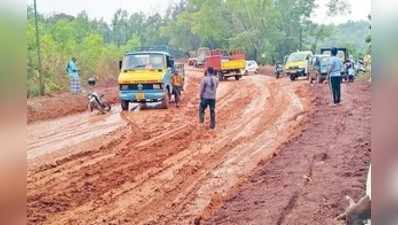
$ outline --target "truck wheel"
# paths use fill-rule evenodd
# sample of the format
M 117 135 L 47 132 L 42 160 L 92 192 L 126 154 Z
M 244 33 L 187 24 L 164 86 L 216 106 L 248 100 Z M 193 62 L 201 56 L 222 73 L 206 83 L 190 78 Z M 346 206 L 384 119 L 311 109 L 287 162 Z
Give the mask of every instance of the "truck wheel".
M 170 101 L 168 90 L 165 94 L 163 99 L 161 103 L 161 108 L 164 109 L 168 109 L 169 105 L 169 101 Z
M 239 80 L 241 77 L 241 75 L 235 75 L 235 80 Z
M 290 80 L 293 81 L 297 78 L 296 77 L 295 74 L 291 74 L 290 76 Z
M 121 107 L 123 111 L 128 111 L 129 107 L 129 102 L 125 100 L 121 100 Z

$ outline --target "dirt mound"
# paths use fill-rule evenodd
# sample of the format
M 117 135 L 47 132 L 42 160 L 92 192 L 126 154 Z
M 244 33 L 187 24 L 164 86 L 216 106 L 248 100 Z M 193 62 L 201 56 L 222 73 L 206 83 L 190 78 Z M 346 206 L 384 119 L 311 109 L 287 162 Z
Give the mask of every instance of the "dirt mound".
M 330 96 L 327 85 L 316 85 L 312 87 L 315 99 L 311 100 L 316 106 L 306 121 L 306 126 L 301 134 L 283 145 L 275 156 L 270 162 L 261 163 L 254 174 L 244 183 L 240 184 L 237 192 L 232 192 L 223 206 L 209 219 L 200 224 L 226 224 L 251 224 L 255 225 L 270 224 L 289 224 L 306 225 L 341 224 L 333 219 L 343 211 L 348 204 L 344 197 L 348 194 L 357 200 L 364 192 L 365 181 L 370 161 L 371 143 L 371 108 L 370 103 L 371 99 L 370 90 L 368 83 L 358 83 L 344 85 L 343 104 L 336 107 L 330 106 Z M 306 95 L 305 90 L 299 90 L 300 94 Z
M 38 97 L 32 98 L 27 100 L 27 122 L 30 123 L 36 121 L 44 120 L 53 119 L 65 116 L 70 114 L 82 112 L 87 110 L 87 103 L 88 105 L 87 97 L 83 94 L 77 95 L 73 95 L 67 92 L 65 93 L 58 93 L 45 96 Z M 115 86 L 115 81 L 107 81 L 98 85 L 96 88 L 100 94 L 101 93 L 105 95 L 105 99 L 113 103 L 118 103 L 118 89 L 116 84 Z

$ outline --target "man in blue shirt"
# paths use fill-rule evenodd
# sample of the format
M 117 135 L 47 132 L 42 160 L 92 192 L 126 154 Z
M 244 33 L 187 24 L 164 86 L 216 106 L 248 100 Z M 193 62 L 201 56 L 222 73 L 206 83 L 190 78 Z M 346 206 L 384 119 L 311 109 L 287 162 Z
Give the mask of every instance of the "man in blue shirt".
M 215 72 L 213 68 L 209 67 L 207 71 L 207 76 L 204 77 L 201 82 L 200 87 L 200 99 L 201 99 L 199 107 L 199 119 L 201 124 L 204 124 L 205 115 L 205 111 L 208 106 L 210 109 L 210 127 L 211 129 L 215 129 L 216 123 L 216 116 L 215 112 L 216 102 L 216 93 L 218 85 L 218 80 L 216 76 L 215 77 Z
M 333 103 L 336 104 L 340 104 L 341 98 L 341 80 L 342 82 L 341 72 L 343 68 L 343 64 L 341 60 L 337 57 L 337 53 L 338 51 L 336 48 L 332 48 L 331 51 L 329 74 L 330 80 L 329 80 L 331 88 L 333 99 Z
M 79 70 L 76 64 L 76 60 L 77 61 L 75 57 L 72 57 L 72 58 L 68 63 L 66 67 L 66 73 L 67 73 L 69 78 L 70 92 L 73 94 L 79 94 L 81 90 L 80 89 L 80 81 Z

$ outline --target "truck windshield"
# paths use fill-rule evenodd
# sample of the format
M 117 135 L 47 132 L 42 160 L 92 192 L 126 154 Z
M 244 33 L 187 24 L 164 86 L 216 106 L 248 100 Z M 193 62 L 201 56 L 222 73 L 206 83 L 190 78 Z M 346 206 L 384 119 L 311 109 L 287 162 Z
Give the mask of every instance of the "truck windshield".
M 307 55 L 307 53 L 293 53 L 288 57 L 287 61 L 290 62 L 300 61 L 304 61 Z
M 337 55 L 337 57 L 341 59 L 343 62 L 345 59 L 345 52 L 342 50 L 338 50 Z M 322 54 L 326 55 L 331 56 L 331 51 L 329 50 L 325 50 L 327 51 L 323 51 Z
M 123 69 L 127 70 L 130 69 L 161 69 L 165 68 L 164 56 L 161 54 L 133 54 L 125 56 L 124 62 Z
M 321 56 L 320 59 L 321 62 L 324 63 L 328 63 L 329 62 L 329 58 L 331 57 L 328 56 Z

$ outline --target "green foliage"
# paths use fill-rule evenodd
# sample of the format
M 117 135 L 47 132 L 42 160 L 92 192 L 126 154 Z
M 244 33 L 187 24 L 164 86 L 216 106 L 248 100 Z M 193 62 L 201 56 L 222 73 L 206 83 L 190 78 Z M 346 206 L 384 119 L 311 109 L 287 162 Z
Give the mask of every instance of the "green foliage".
M 117 29 L 111 30 L 107 24 L 102 21 L 93 20 L 89 20 L 86 13 L 84 11 L 76 17 L 77 18 L 63 14 L 56 15 L 46 18 L 39 16 L 39 22 L 40 40 L 42 63 L 42 76 L 45 83 L 47 93 L 66 89 L 68 85 L 68 79 L 65 73 L 65 68 L 68 61 L 71 57 L 77 57 L 82 83 L 89 77 L 94 76 L 100 79 L 104 79 L 115 78 L 118 73 L 117 61 L 119 60 L 123 52 L 135 49 L 141 45 L 141 39 L 138 35 L 127 33 L 122 27 L 128 24 L 125 20 L 128 16 L 123 16 L 123 12 L 119 13 L 116 20 Z M 35 36 L 35 30 L 32 10 L 29 6 L 27 11 L 28 21 L 26 28 L 27 52 L 27 86 L 28 96 L 34 96 L 39 94 L 39 86 L 38 62 L 36 52 L 37 48 Z
M 369 34 L 369 21 L 356 21 L 358 22 L 348 21 L 350 22 L 331 27 L 334 31 L 318 45 L 322 47 L 329 47 L 333 46 L 338 47 L 346 47 L 350 49 L 350 53 L 355 57 L 363 55 L 367 52 L 368 48 L 368 43 L 367 45 L 366 39 Z
M 140 38 L 137 34 L 133 34 L 132 36 L 123 47 L 123 51 L 126 52 L 130 52 L 138 49 L 139 46 L 140 48 L 141 43 Z

